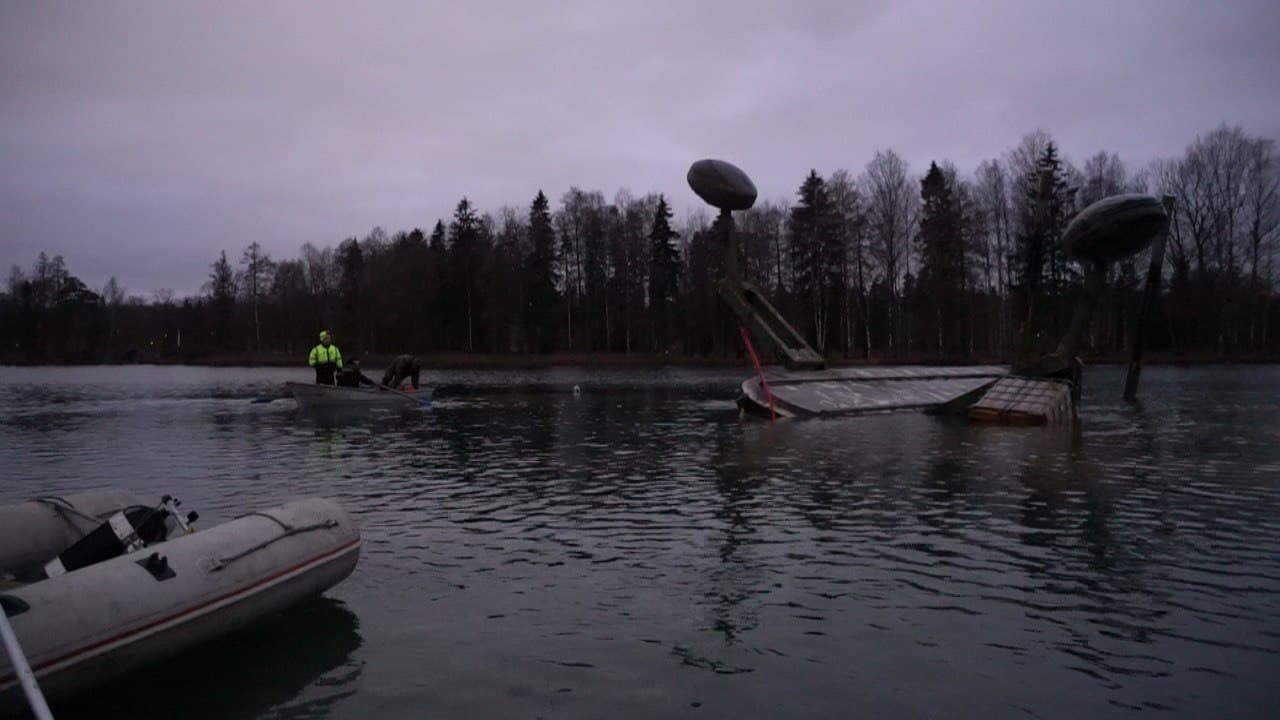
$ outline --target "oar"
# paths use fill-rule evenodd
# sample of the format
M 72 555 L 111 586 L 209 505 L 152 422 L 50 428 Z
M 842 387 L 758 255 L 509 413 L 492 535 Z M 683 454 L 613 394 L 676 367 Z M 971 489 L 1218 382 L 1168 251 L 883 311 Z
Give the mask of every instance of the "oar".
M 384 385 L 380 384 L 376 386 L 380 389 L 393 393 L 412 400 L 420 405 L 425 405 L 426 401 L 409 393 Z
M 39 720 L 53 720 L 52 714 L 7 617 L 7 612 L 0 602 L 0 638 L 22 687 L 34 716 Z

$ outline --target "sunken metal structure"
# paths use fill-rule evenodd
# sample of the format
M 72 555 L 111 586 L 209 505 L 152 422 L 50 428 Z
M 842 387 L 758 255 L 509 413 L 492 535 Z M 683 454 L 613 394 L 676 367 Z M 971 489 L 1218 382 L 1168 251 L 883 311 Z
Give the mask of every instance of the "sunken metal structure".
M 1144 194 L 1115 195 L 1091 204 L 1071 221 L 1060 240 L 1065 254 L 1083 267 L 1086 282 L 1069 328 L 1053 352 L 1010 367 L 993 366 L 934 367 L 922 366 L 827 368 L 825 360 L 769 302 L 759 288 L 739 277 L 740 252 L 731 211 L 752 208 L 758 192 L 745 172 L 724 160 L 704 159 L 693 163 L 686 177 L 691 188 L 702 199 L 720 211 L 715 227 L 726 249 L 726 271 L 718 286 L 719 294 L 737 316 L 745 332 L 770 355 L 781 361 L 787 369 L 744 380 L 738 405 L 744 410 L 782 417 L 834 415 L 911 410 L 966 416 L 974 421 L 1013 424 L 1064 424 L 1073 420 L 1079 400 L 1082 364 L 1077 356 L 1092 314 L 1106 288 L 1107 272 L 1112 263 L 1139 252 L 1169 229 L 1169 213 L 1158 199 Z

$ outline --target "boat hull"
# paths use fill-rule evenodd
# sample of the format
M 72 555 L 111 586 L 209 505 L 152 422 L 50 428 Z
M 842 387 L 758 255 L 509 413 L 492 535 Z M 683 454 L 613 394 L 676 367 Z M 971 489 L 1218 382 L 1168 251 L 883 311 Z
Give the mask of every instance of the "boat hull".
M 350 409 L 371 408 L 410 409 L 429 403 L 431 396 L 431 389 L 419 389 L 411 393 L 402 393 L 384 389 L 365 387 L 357 388 L 289 382 L 285 387 L 295 399 L 300 409 Z
M 361 537 L 351 520 L 334 502 L 311 498 L 252 514 L 54 578 L 2 593 L 7 603 L 26 607 L 9 618 L 45 693 L 53 699 L 95 686 L 135 669 L 234 630 L 330 588 L 351 574 L 358 558 Z M 0 713 L 20 708 L 22 701 L 11 666 L 6 658 L 0 660 Z M 153 553 L 167 559 L 167 577 L 144 564 Z

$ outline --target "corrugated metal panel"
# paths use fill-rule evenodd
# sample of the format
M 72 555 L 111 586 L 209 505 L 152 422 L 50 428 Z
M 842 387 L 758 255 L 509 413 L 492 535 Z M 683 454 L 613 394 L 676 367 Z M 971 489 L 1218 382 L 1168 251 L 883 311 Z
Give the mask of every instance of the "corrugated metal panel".
M 776 371 L 768 374 L 768 381 L 779 410 L 785 415 L 829 415 L 930 408 L 947 402 L 963 394 L 980 388 L 1006 373 L 1008 368 L 992 366 L 932 367 L 928 366 L 895 366 L 891 367 L 862 367 L 803 372 Z M 744 382 L 742 388 L 745 400 L 768 413 L 768 401 L 757 377 Z
M 1071 422 L 1071 386 L 1067 382 L 1054 380 L 1007 377 L 999 380 L 970 408 L 969 417 L 975 421 L 1008 424 L 1066 424 Z

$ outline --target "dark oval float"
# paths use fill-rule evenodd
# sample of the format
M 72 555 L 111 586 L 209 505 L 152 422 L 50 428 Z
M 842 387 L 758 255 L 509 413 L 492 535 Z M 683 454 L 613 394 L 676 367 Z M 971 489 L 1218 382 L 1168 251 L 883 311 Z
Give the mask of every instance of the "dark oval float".
M 1169 217 L 1160 201 L 1155 197 L 1144 194 L 1123 194 L 1105 198 L 1092 204 L 1079 213 L 1069 224 L 1062 237 L 1062 247 L 1068 257 L 1081 261 L 1112 262 L 1136 253 L 1145 247 L 1160 233 L 1165 231 L 1169 223 Z
M 687 181 L 695 193 L 710 205 L 725 210 L 745 210 L 752 207 L 757 197 L 757 190 L 750 178 L 739 168 L 725 161 L 713 159 L 703 159 L 693 163 L 687 174 Z

